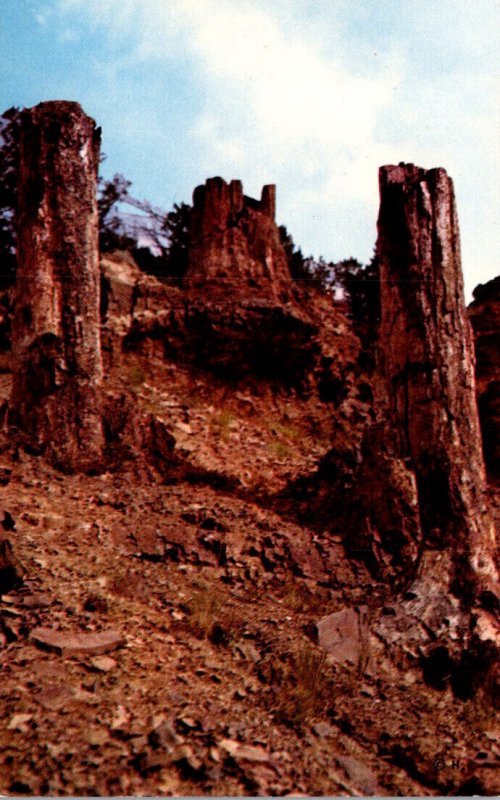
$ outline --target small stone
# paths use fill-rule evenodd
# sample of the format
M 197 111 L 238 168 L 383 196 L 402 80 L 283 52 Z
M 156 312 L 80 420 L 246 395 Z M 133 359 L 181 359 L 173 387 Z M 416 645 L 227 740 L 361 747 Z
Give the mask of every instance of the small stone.
M 188 744 L 182 744 L 177 746 L 172 757 L 172 762 L 184 769 L 188 774 L 199 774 L 204 768 L 203 762 L 199 757 L 195 755 L 193 749 Z
M 185 732 L 198 728 L 198 729 L 202 727 L 200 723 L 189 716 L 179 717 L 176 721 L 178 726 Z
M 323 738 L 332 735 L 334 729 L 328 724 L 324 722 L 318 722 L 313 727 L 313 731 L 319 738 Z
M 353 783 L 355 788 L 364 796 L 384 795 L 385 793 L 379 785 L 376 777 L 372 770 L 364 764 L 351 756 L 345 756 L 343 757 L 337 757 L 337 762 L 346 774 L 349 780 Z
M 172 722 L 170 721 L 164 721 L 156 725 L 155 725 L 148 735 L 148 741 L 153 748 L 154 749 L 162 748 L 167 750 L 175 745 L 182 743 L 182 739 L 177 733 Z
M 65 707 L 75 696 L 75 691 L 71 688 L 67 686 L 53 686 L 42 690 L 39 694 L 35 696 L 36 701 L 46 709 L 54 711 L 59 711 Z
M 108 656 L 98 656 L 91 659 L 91 663 L 98 671 L 103 672 L 107 672 L 112 670 L 117 666 L 117 662 L 112 658 Z
M 97 655 L 118 649 L 126 644 L 126 639 L 114 630 L 88 633 L 71 633 L 40 627 L 32 630 L 31 637 L 40 648 L 54 651 L 60 655 Z
M 26 724 L 32 719 L 33 715 L 26 713 L 20 713 L 18 714 L 14 714 L 8 724 L 7 730 L 20 730 L 22 733 L 27 731 Z
M 236 648 L 241 655 L 242 655 L 244 659 L 250 661 L 255 664 L 259 663 L 261 660 L 261 656 L 258 650 L 252 643 L 248 642 L 241 642 L 236 645 Z
M 111 727 L 114 730 L 119 730 L 123 728 L 129 724 L 130 720 L 130 715 L 123 705 L 119 705 L 116 710 L 116 712 L 112 722 Z
M 34 609 L 39 608 L 48 608 L 53 604 L 54 600 L 47 595 L 39 594 L 35 594 L 33 595 L 22 598 L 21 603 L 24 608 Z
M 103 728 L 91 728 L 86 735 L 86 739 L 89 744 L 94 747 L 100 747 L 104 745 L 109 739 L 109 735 L 108 731 Z
M 191 434 L 194 432 L 193 431 L 190 425 L 181 421 L 179 421 L 175 423 L 175 427 L 181 431 L 187 434 Z
M 271 757 L 263 747 L 257 746 L 247 745 L 231 739 L 224 739 L 219 742 L 219 746 L 235 759 L 237 762 L 244 761 L 273 765 Z
M 220 755 L 220 751 L 215 747 L 211 747 L 209 753 L 211 760 L 212 760 L 216 763 L 220 763 L 221 758 Z

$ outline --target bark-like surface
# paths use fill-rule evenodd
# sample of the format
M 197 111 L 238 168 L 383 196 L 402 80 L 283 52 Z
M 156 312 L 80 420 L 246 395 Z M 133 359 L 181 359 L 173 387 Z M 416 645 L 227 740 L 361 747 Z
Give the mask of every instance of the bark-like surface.
M 291 287 L 291 279 L 284 250 L 279 239 L 279 232 L 275 222 L 275 185 L 264 185 L 260 202 L 244 195 L 241 182 L 235 179 L 228 184 L 216 176 L 194 190 L 190 243 L 189 264 L 185 282 L 191 286 L 222 288 L 225 294 L 231 288 L 239 294 L 277 301 L 286 300 Z
M 380 172 L 381 205 L 378 226 L 378 253 L 380 265 L 382 320 L 380 330 L 381 359 L 388 386 L 390 419 L 399 435 L 400 455 L 410 459 L 416 474 L 421 518 L 426 545 L 440 551 L 450 549 L 454 563 L 451 588 L 463 597 L 493 589 L 496 582 L 494 526 L 486 505 L 485 476 L 475 392 L 473 349 L 471 331 L 465 309 L 461 268 L 459 232 L 452 181 L 443 169 L 424 170 L 413 165 L 383 166 Z
M 99 318 L 99 276 L 96 186 L 100 144 L 100 131 L 77 103 L 53 101 L 23 111 L 21 123 L 18 234 L 17 292 L 12 333 L 14 376 L 12 399 L 13 419 L 23 433 L 26 443 L 36 451 L 43 452 L 56 464 L 66 470 L 93 468 L 99 463 L 103 444 L 102 424 L 98 406 L 102 369 Z

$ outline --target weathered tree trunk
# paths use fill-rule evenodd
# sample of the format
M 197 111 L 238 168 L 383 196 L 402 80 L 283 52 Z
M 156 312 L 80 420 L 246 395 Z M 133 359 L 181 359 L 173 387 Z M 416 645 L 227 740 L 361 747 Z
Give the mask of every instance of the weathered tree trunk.
M 418 497 L 425 547 L 441 552 L 449 550 L 453 563 L 450 588 L 459 596 L 466 599 L 496 589 L 495 534 L 492 518 L 486 504 L 484 467 L 475 392 L 472 334 L 465 310 L 461 268 L 459 232 L 452 181 L 443 169 L 424 170 L 411 165 L 383 166 L 380 171 L 381 204 L 378 225 L 378 255 L 380 264 L 381 300 L 380 352 L 389 392 L 390 419 L 399 435 L 400 456 L 410 458 L 417 479 Z
M 280 241 L 278 228 L 275 222 L 276 190 L 274 185 L 264 185 L 260 201 L 244 196 L 241 182 L 235 179 L 228 184 L 216 176 L 194 190 L 188 269 L 186 275 L 186 285 L 197 287 L 202 285 L 205 293 L 212 287 L 219 287 L 224 295 L 236 292 L 238 296 L 258 296 L 279 301 L 289 293 L 291 286 L 291 278 L 284 250 Z
M 12 399 L 12 416 L 30 447 L 47 455 L 53 463 L 66 470 L 84 470 L 98 466 L 103 446 L 103 431 L 98 399 L 102 375 L 99 318 L 99 292 L 98 229 L 96 186 L 100 144 L 100 131 L 77 103 L 56 101 L 43 103 L 22 113 L 18 197 L 18 245 L 17 290 L 12 336 L 14 371 Z

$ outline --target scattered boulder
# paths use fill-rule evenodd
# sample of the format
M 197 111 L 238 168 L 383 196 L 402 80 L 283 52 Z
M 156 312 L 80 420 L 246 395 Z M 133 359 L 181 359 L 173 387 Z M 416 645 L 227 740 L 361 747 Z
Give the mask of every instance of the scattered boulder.
M 55 630 L 49 628 L 37 627 L 31 633 L 31 638 L 39 648 L 50 650 L 64 656 L 73 655 L 100 655 L 118 649 L 126 644 L 126 638 L 114 630 L 88 633 L 74 633 Z
M 353 665 L 363 670 L 366 668 L 369 658 L 369 632 L 366 619 L 367 613 L 366 605 L 353 608 L 348 608 L 328 615 L 319 620 L 314 627 L 317 644 L 327 652 L 335 663 Z
M 338 756 L 336 760 L 339 766 L 343 769 L 356 793 L 362 796 L 381 796 L 385 794 L 384 790 L 379 784 L 376 775 L 368 766 L 351 756 Z

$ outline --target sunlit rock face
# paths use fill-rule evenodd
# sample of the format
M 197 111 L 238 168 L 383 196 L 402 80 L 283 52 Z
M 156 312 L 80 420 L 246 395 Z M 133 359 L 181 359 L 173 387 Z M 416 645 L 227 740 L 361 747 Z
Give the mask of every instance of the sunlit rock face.
M 96 189 L 100 144 L 100 131 L 77 103 L 53 101 L 22 111 L 20 141 L 17 290 L 12 335 L 14 375 L 12 398 L 13 418 L 34 450 L 44 452 L 58 466 L 66 470 L 89 469 L 99 462 L 103 445 L 102 423 L 98 403 L 102 372 L 99 319 L 99 293 L 98 228 Z
M 409 163 L 380 168 L 380 205 L 377 252 L 380 263 L 381 296 L 380 359 L 387 385 L 389 418 L 397 433 L 399 454 L 409 460 L 416 474 L 420 512 L 426 544 L 441 551 L 449 547 L 454 564 L 452 584 L 462 596 L 493 586 L 496 575 L 494 564 L 494 529 L 485 501 L 485 476 L 475 392 L 472 334 L 465 310 L 461 265 L 459 231 L 452 182 L 443 168 L 425 170 Z

